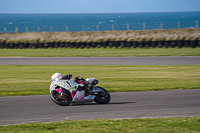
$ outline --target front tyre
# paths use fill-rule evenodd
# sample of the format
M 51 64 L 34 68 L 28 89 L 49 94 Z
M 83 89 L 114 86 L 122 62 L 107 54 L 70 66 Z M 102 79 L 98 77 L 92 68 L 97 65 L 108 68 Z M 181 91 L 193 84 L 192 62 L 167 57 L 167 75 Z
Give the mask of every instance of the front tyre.
M 63 94 L 56 92 L 58 91 L 53 90 L 51 93 L 50 97 L 53 102 L 57 104 L 62 106 L 66 106 L 70 105 L 71 101 L 72 101 L 71 97 L 69 93 L 65 92 Z
M 110 102 L 111 98 L 111 97 L 108 91 L 101 87 L 95 87 L 101 90 L 101 91 L 97 93 L 99 94 L 96 94 L 94 101 L 100 104 L 106 104 Z

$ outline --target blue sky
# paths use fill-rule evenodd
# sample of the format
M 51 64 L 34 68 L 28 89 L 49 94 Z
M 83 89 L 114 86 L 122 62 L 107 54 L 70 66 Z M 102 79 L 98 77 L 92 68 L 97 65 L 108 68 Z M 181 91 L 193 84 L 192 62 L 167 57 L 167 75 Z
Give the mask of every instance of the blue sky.
M 0 13 L 124 13 L 145 12 L 164 12 L 185 11 L 200 11 L 200 0 L 0 0 Z

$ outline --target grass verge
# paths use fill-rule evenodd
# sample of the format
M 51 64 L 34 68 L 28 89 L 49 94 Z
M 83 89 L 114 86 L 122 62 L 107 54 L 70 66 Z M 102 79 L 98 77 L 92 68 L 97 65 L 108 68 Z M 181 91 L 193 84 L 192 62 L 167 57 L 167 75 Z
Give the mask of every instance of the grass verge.
M 99 48 L 82 49 L 78 49 L 72 48 L 74 49 L 66 48 L 62 48 L 54 49 L 56 48 L 50 49 L 51 48 L 47 49 L 0 49 L 0 57 L 14 57 L 18 56 L 27 57 L 123 57 L 142 56 L 200 56 L 200 48 L 147 48 L 141 48 L 143 49 L 137 48 L 136 49 L 130 48 L 131 49 L 126 48 L 120 49 L 122 48 L 109 48 L 105 49 L 103 48 L 97 49 Z
M 144 91 L 167 90 L 173 90 L 180 89 L 178 90 L 189 89 L 200 89 L 200 65 L 168 65 L 164 66 L 150 65 L 0 65 L 0 96 L 13 96 L 36 95 L 49 95 L 49 87 L 51 80 L 51 75 L 56 72 L 61 72 L 62 75 L 70 73 L 74 76 L 83 76 L 84 78 L 91 77 L 96 77 L 100 81 L 99 85 L 105 88 L 111 92 L 117 92 L 140 91 Z
M 107 120 L 103 119 L 89 120 L 83 120 L 73 121 L 71 120 L 58 122 L 48 123 L 38 123 L 26 124 L 16 125 L 4 126 L 0 126 L 1 133 L 13 133 L 11 132 L 17 133 L 21 133 L 30 132 L 35 133 L 42 132 L 44 133 L 49 132 L 47 133 L 63 132 L 78 133 L 76 132 L 83 133 L 95 133 L 93 132 L 103 133 L 107 132 L 112 133 L 118 132 L 119 133 L 126 133 L 130 132 L 143 133 L 162 132 L 172 133 L 170 132 L 177 133 L 195 133 L 200 132 L 200 117 L 186 117 L 188 118 L 182 117 L 184 118 L 150 118 L 142 119 L 120 120 Z
M 16 33 L 0 33 L 0 41 L 15 42 L 80 42 L 95 41 L 93 42 L 101 41 L 105 41 L 109 40 L 116 41 L 122 41 L 126 40 L 128 41 L 132 40 L 139 41 L 144 40 L 142 41 L 149 40 L 147 41 L 155 40 L 153 41 L 164 40 L 195 40 L 199 40 L 200 33 L 200 29 L 198 28 L 190 28 L 188 29 L 167 29 L 163 30 L 159 29 L 153 30 L 140 30 L 120 31 L 106 31 L 86 32 L 45 32 L 47 33 L 41 32 L 36 32 Z

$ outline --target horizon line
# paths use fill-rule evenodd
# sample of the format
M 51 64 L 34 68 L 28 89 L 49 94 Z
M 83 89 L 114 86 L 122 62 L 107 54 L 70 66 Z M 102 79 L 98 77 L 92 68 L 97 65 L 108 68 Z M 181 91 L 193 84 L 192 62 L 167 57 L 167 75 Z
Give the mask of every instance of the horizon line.
M 176 13 L 180 12 L 178 13 L 183 12 L 200 12 L 200 11 L 161 11 L 159 12 L 118 12 L 114 13 L 110 12 L 111 13 L 107 12 L 109 13 L 0 13 L 1 14 L 125 14 L 140 13 Z

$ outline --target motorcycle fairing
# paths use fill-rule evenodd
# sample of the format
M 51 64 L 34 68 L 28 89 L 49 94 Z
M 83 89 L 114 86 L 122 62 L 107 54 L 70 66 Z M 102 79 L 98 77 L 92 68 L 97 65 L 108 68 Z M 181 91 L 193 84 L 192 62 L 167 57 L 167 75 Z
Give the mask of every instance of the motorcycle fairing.
M 83 91 L 77 91 L 73 99 L 73 101 L 81 100 L 84 99 L 85 95 L 85 92 Z
M 62 88 L 58 88 L 60 89 L 55 89 L 55 92 L 56 90 L 59 94 L 60 93 L 62 92 Z
M 54 91 L 57 86 L 58 86 L 65 89 L 70 91 L 71 92 L 75 91 L 77 86 L 78 86 L 78 82 L 77 84 L 73 79 L 67 80 L 61 80 L 57 79 L 53 81 L 52 80 L 50 87 L 50 93 L 53 89 Z
M 58 92 L 58 93 L 62 93 L 63 89 L 65 89 L 69 91 L 70 91 L 72 99 L 72 103 L 79 103 L 90 102 L 94 101 L 95 96 L 93 95 L 85 96 L 85 91 L 83 90 L 81 91 L 77 90 L 78 86 L 83 86 L 83 84 L 79 84 L 72 79 L 68 80 L 59 79 L 55 79 L 53 80 L 52 81 L 50 87 L 50 92 L 54 90 Z M 96 90 L 96 89 L 91 92 L 99 92 L 99 90 Z

